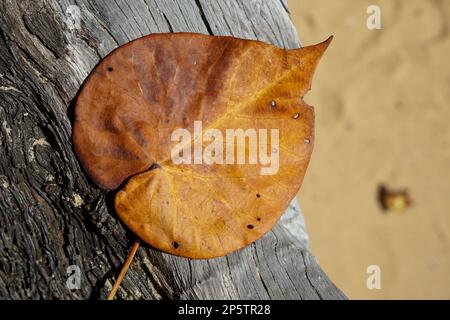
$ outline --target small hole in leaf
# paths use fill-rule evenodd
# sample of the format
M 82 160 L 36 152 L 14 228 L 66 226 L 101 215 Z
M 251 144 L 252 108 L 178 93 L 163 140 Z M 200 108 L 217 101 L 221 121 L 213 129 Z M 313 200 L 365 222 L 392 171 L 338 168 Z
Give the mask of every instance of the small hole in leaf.
M 112 67 L 108 67 L 107 69 L 110 73 L 111 71 L 112 73 L 113 69 Z
M 248 229 L 252 229 L 255 227 L 251 224 L 250 224 L 248 225 L 247 226 Z
M 293 116 L 293 119 L 297 119 L 301 116 L 300 115 L 299 113 L 295 113 Z
M 271 107 L 274 108 L 276 107 L 276 102 L 277 101 L 273 100 L 271 102 Z
M 178 242 L 174 241 L 172 244 L 173 248 L 177 249 L 179 246 Z
M 260 198 L 261 196 L 258 192 L 256 195 L 257 198 Z

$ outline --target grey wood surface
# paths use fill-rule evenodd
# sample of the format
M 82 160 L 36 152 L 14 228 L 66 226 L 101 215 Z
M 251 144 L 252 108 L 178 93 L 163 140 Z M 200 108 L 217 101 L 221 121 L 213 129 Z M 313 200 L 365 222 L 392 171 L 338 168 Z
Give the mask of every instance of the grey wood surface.
M 101 299 L 106 296 L 135 238 L 119 221 L 112 207 L 113 192 L 108 193 L 94 186 L 81 169 L 71 145 L 71 128 L 73 101 L 83 81 L 98 62 L 113 49 L 129 41 L 150 33 L 187 31 L 262 40 L 287 48 L 299 47 L 298 37 L 289 17 L 286 1 L 280 0 L 134 0 L 70 0 L 24 1 L 0 0 L 0 299 L 89 299 Z M 307 236 L 298 204 L 294 200 L 278 225 L 262 239 L 242 250 L 224 257 L 208 260 L 191 260 L 162 253 L 144 245 L 140 249 L 118 293 L 118 298 L 129 299 L 226 299 L 344 299 L 344 295 L 326 276 L 308 250 Z M 81 269 L 81 288 L 71 290 L 65 285 L 69 275 L 66 270 L 72 264 Z

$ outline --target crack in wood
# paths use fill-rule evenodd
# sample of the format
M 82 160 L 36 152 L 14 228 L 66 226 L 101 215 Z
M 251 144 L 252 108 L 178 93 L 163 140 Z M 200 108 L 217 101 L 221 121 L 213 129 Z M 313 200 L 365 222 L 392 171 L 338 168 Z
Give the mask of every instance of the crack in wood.
M 163 16 L 168 26 L 168 28 L 171 33 L 174 32 L 174 31 L 170 22 L 165 13 L 163 13 Z
M 201 4 L 200 0 L 195 0 L 195 3 L 198 8 L 199 9 L 202 20 L 208 32 L 208 34 L 213 35 L 213 31 L 212 30 L 209 22 L 207 18 L 206 17 L 205 13 Z

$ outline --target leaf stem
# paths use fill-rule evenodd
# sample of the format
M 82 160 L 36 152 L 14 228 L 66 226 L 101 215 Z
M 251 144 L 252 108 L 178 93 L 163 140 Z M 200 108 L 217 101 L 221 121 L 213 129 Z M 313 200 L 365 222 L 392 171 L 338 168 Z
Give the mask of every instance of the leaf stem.
M 124 263 L 122 268 L 114 284 L 112 289 L 107 298 L 107 300 L 113 300 L 120 285 L 123 280 L 130 265 L 138 249 L 140 244 L 140 240 L 138 238 L 134 243 L 128 256 Z

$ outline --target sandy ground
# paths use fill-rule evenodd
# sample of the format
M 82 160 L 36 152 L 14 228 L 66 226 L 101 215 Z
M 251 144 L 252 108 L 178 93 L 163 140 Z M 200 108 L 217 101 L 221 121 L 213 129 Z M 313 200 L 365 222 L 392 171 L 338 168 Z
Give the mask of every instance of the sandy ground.
M 400 0 L 377 1 L 373 0 L 289 0 L 289 6 L 303 46 L 316 43 L 334 33 L 335 39 L 318 68 L 312 90 L 305 100 L 316 109 L 316 143 L 310 166 L 299 196 L 311 239 L 312 251 L 328 275 L 350 298 L 450 298 L 450 32 L 450 1 Z M 394 188 L 408 188 L 415 204 L 403 213 L 383 212 L 377 201 L 377 186 L 382 183 Z M 379 4 L 382 16 L 382 30 L 368 30 L 366 26 L 367 7 L 372 4 Z M 366 284 L 368 265 L 378 265 L 381 269 L 381 290 L 368 290 Z

